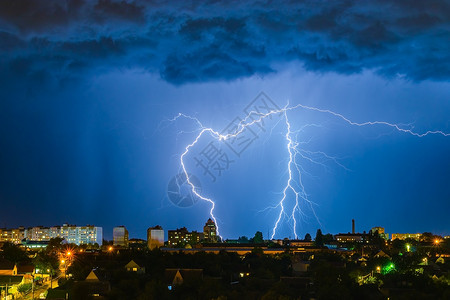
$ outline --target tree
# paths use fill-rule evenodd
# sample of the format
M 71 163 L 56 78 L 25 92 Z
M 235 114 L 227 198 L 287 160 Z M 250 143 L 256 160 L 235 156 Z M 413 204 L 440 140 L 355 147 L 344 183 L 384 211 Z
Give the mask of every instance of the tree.
M 46 248 L 46 252 L 49 253 L 58 253 L 62 248 L 62 243 L 64 240 L 64 238 L 58 237 L 54 237 L 56 238 L 51 238 Z
M 26 283 L 28 284 L 23 284 L 19 285 L 17 289 L 19 293 L 24 294 L 28 292 L 32 288 L 32 284 L 30 283 Z
M 323 235 L 323 243 L 326 244 L 331 242 L 334 241 L 334 238 L 332 234 L 328 233 L 328 234 Z
M 321 229 L 318 229 L 316 233 L 315 241 L 315 245 L 319 247 L 322 247 L 323 245 L 323 235 Z
M 4 243 L 4 244 L 2 248 L 3 252 L 3 257 L 11 262 L 16 263 L 28 263 L 30 260 L 25 251 L 18 246 L 12 243 L 8 242 Z
M 369 234 L 369 240 L 371 244 L 375 246 L 379 249 L 383 249 L 385 244 L 385 242 L 383 238 L 380 235 L 377 229 L 375 232 L 372 232 L 372 230 Z
M 255 235 L 252 240 L 252 242 L 257 244 L 259 243 L 263 243 L 264 239 L 263 241 L 263 236 L 262 232 L 258 231 L 255 234 Z
M 428 232 L 424 232 L 420 237 L 420 241 L 423 242 L 433 242 L 434 236 L 432 233 Z
M 238 242 L 241 243 L 249 243 L 249 241 L 248 237 L 244 236 L 242 236 L 238 238 Z
M 35 268 L 41 270 L 42 273 L 51 274 L 52 276 L 56 275 L 58 270 L 59 270 L 59 265 L 58 258 L 57 256 L 50 253 L 39 252 L 33 260 L 33 264 L 35 265 Z
M 311 235 L 308 233 L 306 233 L 304 240 L 307 241 L 311 241 L 312 239 Z

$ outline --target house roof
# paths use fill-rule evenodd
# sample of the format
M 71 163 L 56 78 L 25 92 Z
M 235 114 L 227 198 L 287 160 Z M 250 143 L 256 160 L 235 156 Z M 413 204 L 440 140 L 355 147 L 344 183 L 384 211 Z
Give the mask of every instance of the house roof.
M 17 273 L 20 274 L 33 273 L 35 269 L 34 265 L 30 265 L 32 264 L 28 265 L 17 265 Z
M 382 257 L 386 257 L 390 258 L 390 256 L 383 251 L 381 250 L 379 250 L 374 256 Z
M 0 270 L 13 270 L 15 265 L 15 264 L 5 259 L 0 259 Z
M 97 270 L 93 269 L 88 275 L 85 280 L 88 281 L 100 281 L 99 277 L 96 273 L 95 271 Z
M 106 281 L 108 278 L 107 274 L 103 271 L 97 268 L 93 268 L 86 278 L 85 281 L 93 282 Z
M 9 285 L 13 285 L 20 284 L 23 280 L 23 276 L 14 276 L 4 275 L 0 275 L 0 285 L 2 285 L 2 286 L 7 284 Z
M 165 282 L 168 284 L 172 284 L 175 278 L 175 277 L 180 276 L 184 280 L 201 280 L 203 276 L 203 269 L 166 269 L 165 272 Z
M 140 264 L 134 260 L 131 260 L 127 265 L 126 263 L 125 268 L 142 268 L 143 266 L 144 265 Z

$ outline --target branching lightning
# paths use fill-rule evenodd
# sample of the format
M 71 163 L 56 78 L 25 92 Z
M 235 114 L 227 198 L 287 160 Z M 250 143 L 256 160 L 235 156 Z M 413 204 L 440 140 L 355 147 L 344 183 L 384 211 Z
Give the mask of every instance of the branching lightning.
M 333 161 L 340 166 L 343 167 L 336 159 L 322 152 L 313 152 L 298 148 L 302 143 L 297 142 L 296 135 L 297 131 L 292 131 L 291 124 L 288 117 L 288 113 L 297 109 L 302 109 L 331 115 L 351 125 L 360 127 L 377 125 L 390 127 L 400 132 L 409 134 L 420 138 L 430 135 L 435 135 L 450 136 L 450 134 L 439 130 L 433 131 L 429 130 L 423 133 L 414 132 L 412 129 L 404 128 L 400 125 L 383 121 L 368 121 L 359 123 L 351 120 L 339 113 L 334 112 L 330 110 L 307 106 L 300 104 L 292 106 L 288 104 L 284 108 L 270 111 L 266 113 L 251 111 L 238 125 L 235 131 L 227 134 L 222 134 L 212 128 L 206 127 L 196 118 L 191 116 L 180 113 L 170 121 L 175 121 L 179 118 L 184 118 L 192 120 L 197 124 L 199 132 L 194 140 L 186 146 L 184 151 L 180 157 L 180 165 L 193 194 L 200 199 L 211 204 L 210 212 L 210 217 L 214 220 L 217 230 L 217 235 L 220 236 L 219 227 L 214 213 L 215 201 L 201 194 L 199 190 L 193 183 L 187 170 L 185 163 L 185 158 L 193 147 L 199 142 L 204 135 L 208 134 L 219 142 L 238 137 L 245 129 L 254 125 L 273 115 L 283 115 L 286 127 L 285 138 L 288 158 L 287 169 L 288 178 L 282 191 L 282 195 L 277 205 L 270 207 L 271 209 L 275 209 L 279 208 L 279 213 L 272 229 L 271 239 L 274 238 L 281 222 L 286 218 L 288 222 L 292 221 L 292 228 L 295 238 L 298 238 L 297 231 L 297 222 L 296 214 L 304 215 L 300 205 L 300 200 L 304 200 L 307 205 L 309 205 L 318 222 L 320 223 L 314 210 L 313 206 L 313 202 L 309 200 L 302 181 L 302 174 L 306 173 L 298 162 L 297 156 L 314 163 L 323 164 L 314 159 L 315 156 L 320 156 Z M 291 192 L 294 197 L 294 205 L 289 213 L 286 210 L 285 203 Z M 308 124 L 303 127 L 310 126 L 317 126 L 313 124 Z

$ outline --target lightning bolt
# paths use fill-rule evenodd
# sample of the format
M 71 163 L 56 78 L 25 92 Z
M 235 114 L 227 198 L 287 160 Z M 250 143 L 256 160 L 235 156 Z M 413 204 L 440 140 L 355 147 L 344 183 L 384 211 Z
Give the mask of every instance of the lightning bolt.
M 269 208 L 275 209 L 279 208 L 280 210 L 272 230 L 271 239 L 274 238 L 281 222 L 286 218 L 292 222 L 292 228 L 295 238 L 298 238 L 296 213 L 303 214 L 300 204 L 300 200 L 304 200 L 310 207 L 319 224 L 321 224 L 313 208 L 313 202 L 309 200 L 302 181 L 302 174 L 305 173 L 301 166 L 297 162 L 297 156 L 314 163 L 320 163 L 311 156 L 315 155 L 319 155 L 340 165 L 335 158 L 328 155 L 322 152 L 313 152 L 298 148 L 300 144 L 294 136 L 295 131 L 292 131 L 288 116 L 288 112 L 299 109 L 302 109 L 327 114 L 335 117 L 351 125 L 360 127 L 377 125 L 390 127 L 400 132 L 405 133 L 421 138 L 430 135 L 441 135 L 446 137 L 450 136 L 450 134 L 439 130 L 431 130 L 421 133 L 416 132 L 411 129 L 404 128 L 397 124 L 384 121 L 375 121 L 357 122 L 353 121 L 341 114 L 327 109 L 323 109 L 297 104 L 291 107 L 288 103 L 285 107 L 264 113 L 253 111 L 249 112 L 238 124 L 236 128 L 233 132 L 226 134 L 221 134 L 220 132 L 209 127 L 205 127 L 197 118 L 180 113 L 169 121 L 172 122 L 180 118 L 185 118 L 194 121 L 198 127 L 198 133 L 194 140 L 186 146 L 184 151 L 180 157 L 180 165 L 193 194 L 200 199 L 211 204 L 210 216 L 215 222 L 218 236 L 221 237 L 218 223 L 214 214 L 215 203 L 212 199 L 200 194 L 199 190 L 193 183 L 187 170 L 185 163 L 185 158 L 193 147 L 199 142 L 204 135 L 209 135 L 218 141 L 222 142 L 241 135 L 245 129 L 261 122 L 268 117 L 279 114 L 283 115 L 286 127 L 285 139 L 288 158 L 287 168 L 288 178 L 282 192 L 282 196 L 277 205 Z M 288 193 L 293 193 L 295 202 L 292 211 L 288 214 L 286 211 L 285 202 L 288 197 Z M 314 126 L 309 124 L 305 126 Z M 293 178 L 295 174 L 297 178 Z

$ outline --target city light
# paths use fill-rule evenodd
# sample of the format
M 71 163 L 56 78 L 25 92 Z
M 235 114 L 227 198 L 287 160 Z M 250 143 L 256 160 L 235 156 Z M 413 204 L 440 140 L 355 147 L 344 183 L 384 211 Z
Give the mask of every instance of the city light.
M 395 265 L 392 263 L 389 264 L 383 267 L 382 272 L 383 270 L 383 274 L 386 274 L 394 270 L 395 270 Z
M 406 244 L 407 252 L 410 252 L 410 245 L 408 244 Z

